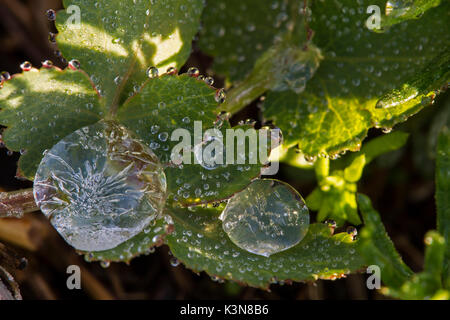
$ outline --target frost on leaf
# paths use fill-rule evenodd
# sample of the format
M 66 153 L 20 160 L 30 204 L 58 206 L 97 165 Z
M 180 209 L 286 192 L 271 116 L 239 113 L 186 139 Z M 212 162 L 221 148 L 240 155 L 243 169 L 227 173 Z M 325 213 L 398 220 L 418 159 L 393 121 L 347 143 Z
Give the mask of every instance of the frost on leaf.
M 63 238 L 76 249 L 88 251 L 99 251 L 113 248 L 141 232 L 147 226 L 162 215 L 165 200 L 166 184 L 165 176 L 158 159 L 148 147 L 131 137 L 125 128 L 112 122 L 102 121 L 96 124 L 82 128 L 64 138 L 46 152 L 37 171 L 34 184 L 34 195 L 37 204 Z

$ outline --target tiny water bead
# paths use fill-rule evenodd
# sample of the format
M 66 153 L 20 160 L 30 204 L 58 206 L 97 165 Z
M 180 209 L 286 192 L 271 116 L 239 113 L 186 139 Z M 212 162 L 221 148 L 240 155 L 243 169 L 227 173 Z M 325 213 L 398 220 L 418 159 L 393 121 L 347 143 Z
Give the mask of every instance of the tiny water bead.
M 55 21 L 56 17 L 56 13 L 55 10 L 51 9 L 50 9 L 46 11 L 46 15 L 49 21 Z
M 79 61 L 74 59 L 74 60 L 69 61 L 68 65 L 70 69 L 75 70 L 76 70 L 80 69 L 81 65 Z
M 147 76 L 147 77 L 152 78 L 158 77 L 159 73 L 158 69 L 156 67 L 152 66 L 153 67 L 149 67 L 146 72 Z
M 20 68 L 24 71 L 30 71 L 32 68 L 32 64 L 30 62 L 27 61 L 23 62 L 20 66 Z
M 199 76 L 199 69 L 195 67 L 190 67 L 187 72 L 188 75 L 192 77 L 196 77 Z
M 45 153 L 36 173 L 33 191 L 36 203 L 65 240 L 76 249 L 86 251 L 99 251 L 113 248 L 141 232 L 156 219 L 161 217 L 166 195 L 166 178 L 158 158 L 147 146 L 134 139 L 127 129 L 111 121 L 101 121 L 93 125 L 82 128 L 65 137 Z
M 302 197 L 289 185 L 277 180 L 263 179 L 254 181 L 244 190 L 234 195 L 228 202 L 220 217 L 223 229 L 235 245 L 249 252 L 267 257 L 271 255 L 288 249 L 299 243 L 307 233 L 309 226 L 309 212 Z

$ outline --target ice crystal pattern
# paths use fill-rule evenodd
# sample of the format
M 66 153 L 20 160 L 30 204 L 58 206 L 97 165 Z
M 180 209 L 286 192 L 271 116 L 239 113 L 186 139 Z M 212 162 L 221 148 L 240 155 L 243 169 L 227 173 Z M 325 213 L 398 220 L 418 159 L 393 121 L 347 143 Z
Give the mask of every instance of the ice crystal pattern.
M 162 215 L 166 192 L 166 178 L 159 160 L 149 147 L 134 139 L 126 128 L 110 121 L 101 121 L 93 125 L 82 128 L 65 137 L 45 153 L 37 171 L 34 184 L 34 196 L 37 204 L 63 238 L 76 249 L 86 251 L 99 251 L 113 248 L 136 235 Z
M 254 180 L 247 189 L 231 197 L 220 217 L 223 229 L 235 245 L 249 252 L 267 257 L 278 252 L 291 248 L 300 242 L 306 234 L 309 226 L 309 213 L 302 197 L 290 186 L 280 181 L 270 179 Z

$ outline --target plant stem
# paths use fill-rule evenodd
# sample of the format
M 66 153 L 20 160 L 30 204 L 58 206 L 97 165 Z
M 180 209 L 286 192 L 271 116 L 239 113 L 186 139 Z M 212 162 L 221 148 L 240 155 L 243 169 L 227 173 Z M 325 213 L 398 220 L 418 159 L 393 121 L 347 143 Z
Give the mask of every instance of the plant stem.
M 31 212 L 39 210 L 35 202 L 33 194 L 33 189 L 29 188 L 16 191 L 6 192 L 0 192 L 0 218 L 9 217 L 21 218 L 24 213 Z

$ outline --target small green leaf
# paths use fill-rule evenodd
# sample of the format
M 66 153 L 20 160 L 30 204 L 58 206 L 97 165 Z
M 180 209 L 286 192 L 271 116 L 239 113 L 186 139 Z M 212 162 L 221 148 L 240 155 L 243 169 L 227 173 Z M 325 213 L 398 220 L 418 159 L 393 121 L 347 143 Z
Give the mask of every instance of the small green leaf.
M 346 181 L 343 176 L 343 171 L 335 171 L 333 174 L 320 182 L 318 187 L 306 198 L 307 205 L 313 210 L 319 211 L 318 212 L 317 220 L 322 221 L 326 220 L 328 218 L 335 220 L 338 225 L 342 225 L 346 221 L 356 225 L 362 224 L 357 211 L 356 198 L 356 184 Z
M 19 169 L 26 178 L 33 180 L 37 168 L 42 158 L 43 151 L 50 148 L 57 142 L 80 127 L 90 125 L 98 121 L 106 114 L 106 110 L 99 105 L 97 94 L 88 78 L 83 72 L 67 70 L 62 71 L 57 68 L 43 69 L 39 70 L 35 69 L 13 76 L 11 80 L 6 82 L 0 92 L 0 124 L 8 127 L 3 134 L 3 138 L 8 148 L 15 151 L 23 151 L 19 161 Z
M 363 264 L 355 250 L 356 244 L 346 232 L 331 236 L 330 229 L 324 224 L 311 224 L 308 233 L 300 243 L 291 249 L 275 254 L 267 258 L 244 251 L 232 243 L 222 228 L 221 222 L 218 217 L 222 208 L 196 208 L 182 209 L 174 208 L 170 210 L 175 223 L 175 231 L 167 237 L 167 243 L 174 256 L 191 269 L 197 272 L 204 271 L 210 275 L 229 280 L 233 280 L 250 286 L 268 289 L 271 282 L 280 281 L 301 281 L 321 279 L 336 279 L 361 268 Z
M 304 92 L 300 94 L 289 92 L 270 92 L 267 96 L 264 107 L 266 117 L 273 120 L 283 131 L 286 146 L 298 145 L 299 149 L 308 156 L 323 154 L 335 155 L 346 150 L 359 150 L 361 142 L 370 127 L 391 127 L 397 123 L 402 122 L 428 104 L 403 104 L 387 109 L 376 109 L 376 103 L 385 93 L 412 80 L 417 72 L 429 66 L 430 73 L 421 80 L 429 84 L 428 80 L 437 75 L 443 85 L 448 68 L 445 64 L 435 63 L 436 56 L 448 47 L 450 38 L 445 26 L 449 9 L 449 2 L 428 11 L 418 20 L 405 21 L 392 27 L 383 34 L 375 33 L 365 27 L 365 22 L 369 16 L 365 11 L 369 5 L 384 6 L 385 1 L 377 0 L 362 0 L 356 3 L 352 0 L 338 0 L 334 1 L 314 1 L 311 5 L 312 16 L 311 27 L 315 32 L 313 42 L 321 49 L 324 59 L 315 75 L 308 83 Z
M 346 221 L 356 225 L 361 223 L 357 210 L 356 197 L 356 193 L 357 187 L 356 182 L 360 179 L 365 163 L 365 154 L 359 154 L 345 170 L 334 170 L 329 176 L 329 161 L 326 157 L 317 159 L 314 165 L 319 186 L 305 199 L 309 208 L 318 212 L 317 220 L 321 221 L 330 218 L 336 221 L 337 225 L 341 225 Z
M 203 5 L 202 0 L 184 1 L 178 0 L 160 1 L 134 0 L 133 2 L 116 0 L 64 0 L 64 6 L 68 9 L 77 6 L 81 15 L 79 23 L 74 21 L 73 10 L 59 11 L 57 15 L 56 24 L 59 33 L 57 37 L 58 46 L 66 59 L 77 59 L 81 64 L 81 68 L 87 72 L 104 98 L 103 104 L 114 111 L 121 102 L 134 92 L 134 87 L 139 87 L 146 78 L 146 69 L 151 66 L 156 66 L 164 70 L 169 67 L 181 67 L 187 59 L 190 53 L 192 40 L 198 29 Z
M 376 265 L 380 267 L 381 271 L 381 276 L 384 284 L 391 288 L 398 288 L 404 284 L 413 274 L 409 267 L 403 262 L 400 256 L 386 232 L 383 224 L 378 213 L 373 208 L 370 200 L 366 195 L 358 194 L 358 206 L 363 217 L 364 226 L 360 232 L 360 239 L 358 243 L 358 248 L 359 252 L 364 259 L 367 265 Z
M 436 195 L 437 217 L 437 226 L 438 230 L 444 237 L 447 244 L 446 257 L 444 261 L 444 270 L 443 275 L 444 279 L 444 283 L 447 289 L 450 289 L 450 244 L 450 197 L 449 199 L 450 191 L 450 132 L 447 127 L 444 127 L 438 139 L 436 166 Z
M 364 167 L 366 163 L 365 154 L 361 154 L 353 160 L 351 164 L 344 170 L 344 177 L 346 181 L 351 182 L 357 182 L 361 178 Z

